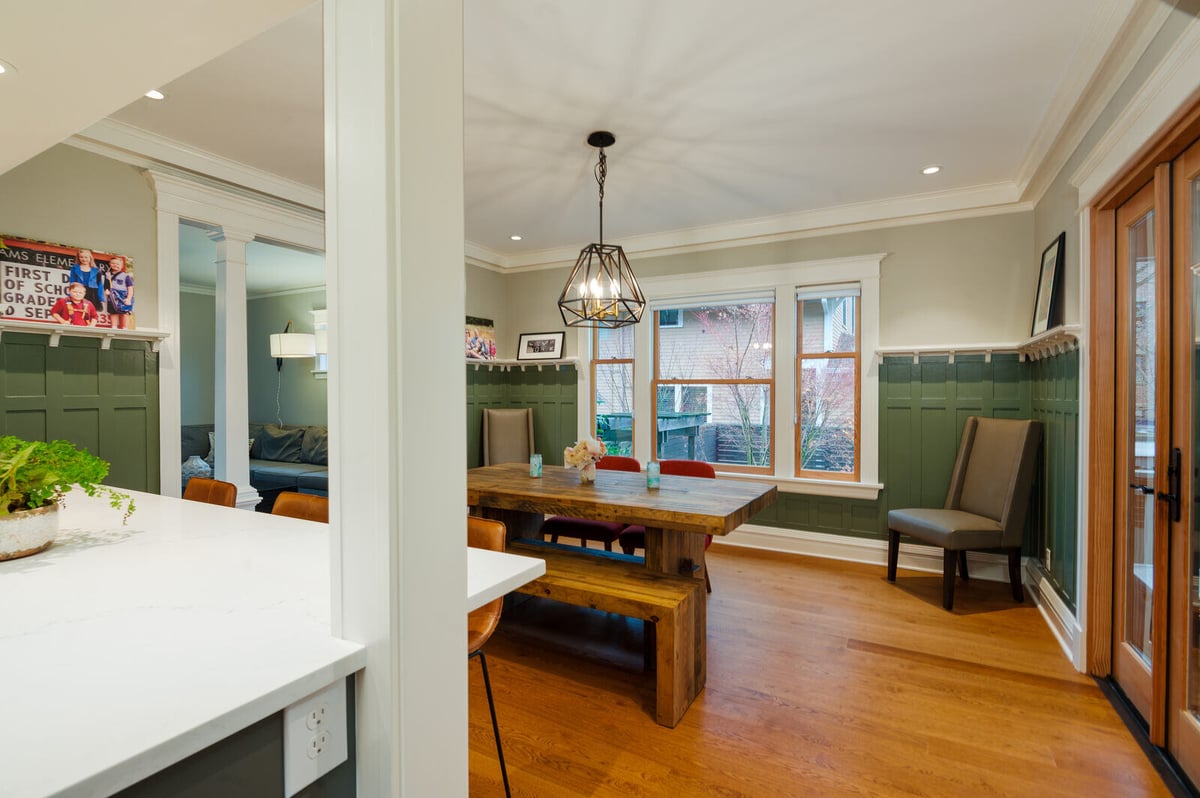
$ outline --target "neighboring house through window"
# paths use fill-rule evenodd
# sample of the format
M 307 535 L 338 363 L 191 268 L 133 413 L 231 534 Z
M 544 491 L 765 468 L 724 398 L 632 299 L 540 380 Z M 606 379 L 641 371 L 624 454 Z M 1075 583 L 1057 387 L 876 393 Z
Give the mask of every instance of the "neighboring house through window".
M 582 425 L 592 427 L 614 453 L 631 454 L 640 460 L 685 458 L 711 461 L 719 472 L 775 481 L 783 490 L 874 499 L 878 493 L 878 369 L 871 367 L 878 343 L 879 275 L 883 254 L 639 280 L 649 303 L 641 323 L 618 329 L 581 331 L 580 352 L 592 352 L 587 386 L 581 386 Z

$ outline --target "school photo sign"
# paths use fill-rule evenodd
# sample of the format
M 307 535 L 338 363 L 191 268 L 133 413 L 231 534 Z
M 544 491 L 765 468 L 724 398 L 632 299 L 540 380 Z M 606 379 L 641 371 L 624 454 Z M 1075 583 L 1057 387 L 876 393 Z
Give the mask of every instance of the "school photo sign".
M 44 323 L 129 329 L 134 329 L 134 282 L 130 260 L 122 255 L 2 235 L 0 239 L 0 318 Z

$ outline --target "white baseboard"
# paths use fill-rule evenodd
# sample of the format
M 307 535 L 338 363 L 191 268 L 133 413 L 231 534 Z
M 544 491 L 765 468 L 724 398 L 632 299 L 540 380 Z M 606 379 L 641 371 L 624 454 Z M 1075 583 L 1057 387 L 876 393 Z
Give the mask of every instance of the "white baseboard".
M 745 524 L 727 536 L 714 538 L 713 546 L 731 546 L 805 555 L 854 562 L 886 566 L 887 541 L 749 524 Z M 1023 583 L 1070 661 L 1080 670 L 1082 660 L 1082 632 L 1077 620 L 1053 589 L 1037 561 L 1026 557 L 1023 566 Z M 901 543 L 898 566 L 907 569 L 941 574 L 943 570 L 943 550 L 939 547 L 908 543 Z M 983 552 L 968 552 L 969 571 L 972 579 L 1002 582 L 1008 582 L 1008 561 L 1006 556 Z

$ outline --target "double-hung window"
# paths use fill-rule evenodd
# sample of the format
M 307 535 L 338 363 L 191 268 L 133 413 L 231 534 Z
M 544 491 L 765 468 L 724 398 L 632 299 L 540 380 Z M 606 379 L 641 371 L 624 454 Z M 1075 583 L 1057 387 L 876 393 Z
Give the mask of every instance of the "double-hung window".
M 882 254 L 765 267 L 702 272 L 676 276 L 644 277 L 639 281 L 649 303 L 641 323 L 615 330 L 588 330 L 580 339 L 581 351 L 591 351 L 590 388 L 581 385 L 581 424 L 590 426 L 612 451 L 629 454 L 644 462 L 653 459 L 695 459 L 710 462 L 722 473 L 772 480 L 786 491 L 868 498 L 878 496 L 878 371 L 872 367 L 878 342 L 879 277 Z
M 774 298 L 770 294 L 729 298 L 710 297 L 669 307 L 655 307 L 654 364 L 652 387 L 656 407 L 652 418 L 656 459 L 702 459 L 728 471 L 772 472 Z

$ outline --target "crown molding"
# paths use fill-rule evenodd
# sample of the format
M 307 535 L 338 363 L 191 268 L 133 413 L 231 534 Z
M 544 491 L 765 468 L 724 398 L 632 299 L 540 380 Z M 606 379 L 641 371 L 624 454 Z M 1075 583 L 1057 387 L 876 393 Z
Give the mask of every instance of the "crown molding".
M 1068 180 L 1070 184 L 1078 189 L 1080 207 L 1086 207 L 1137 153 L 1140 148 L 1183 106 L 1200 92 L 1200 29 L 1200 20 L 1193 19 L 1149 76 Z
M 157 168 L 167 165 L 192 173 L 209 177 L 222 182 L 244 187 L 258 193 L 280 198 L 294 204 L 320 211 L 324 208 L 324 191 L 253 167 L 112 119 L 105 118 L 67 139 L 66 144 L 143 168 Z
M 1126 0 L 1110 5 L 1108 14 L 1095 14 L 1085 40 L 1078 51 L 1067 76 L 1060 86 L 1019 171 L 1016 181 L 1021 199 L 1037 204 L 1133 69 L 1170 14 L 1172 7 L 1158 0 Z
M 879 229 L 1033 211 L 1033 203 L 1015 200 L 1016 184 L 1006 182 L 957 190 L 840 206 L 812 211 L 622 238 L 621 245 L 628 255 L 656 257 L 755 245 Z M 478 266 L 503 273 L 513 273 L 558 268 L 574 263 L 578 256 L 578 249 L 558 248 L 506 256 L 476 246 L 468 247 Z
M 199 295 L 212 296 L 216 296 L 215 286 L 200 285 L 180 282 L 179 287 L 179 292 Z
M 248 301 L 278 297 L 319 292 L 324 296 L 327 292 L 327 286 L 323 284 L 265 291 L 252 291 L 248 289 L 247 296 Z

